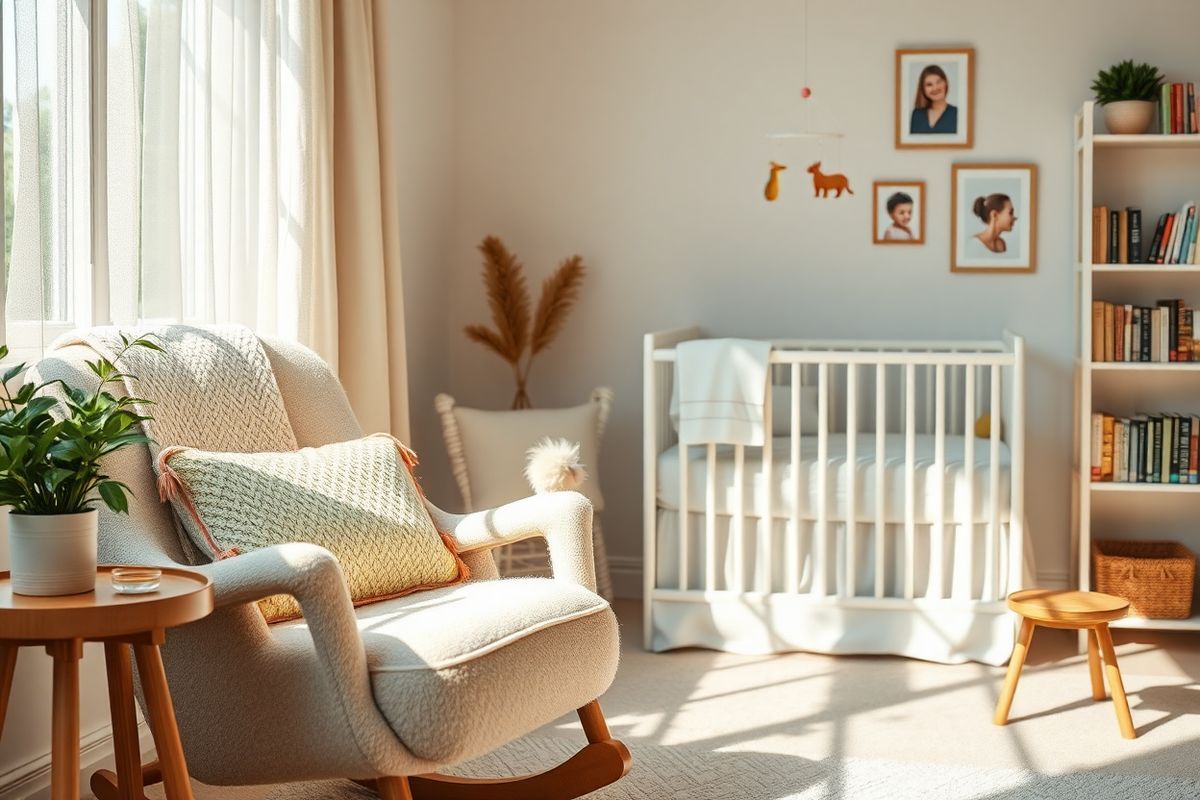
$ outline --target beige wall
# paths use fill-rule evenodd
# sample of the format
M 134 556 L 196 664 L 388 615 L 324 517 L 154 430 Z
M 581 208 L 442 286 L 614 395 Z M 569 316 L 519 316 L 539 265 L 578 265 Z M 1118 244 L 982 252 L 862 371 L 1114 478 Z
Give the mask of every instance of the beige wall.
M 574 403 L 596 384 L 612 384 L 618 398 L 602 462 L 610 553 L 637 558 L 641 551 L 641 334 L 692 323 L 744 336 L 992 338 L 1007 326 L 1027 336 L 1029 350 L 1028 503 L 1031 533 L 1043 579 L 1064 579 L 1067 568 L 1072 401 L 1073 283 L 1070 245 L 1072 121 L 1097 68 L 1126 57 L 1154 60 L 1170 75 L 1200 79 L 1195 49 L 1200 4 L 1162 0 L 1140 4 L 1133 19 L 1127 2 L 1088 0 L 977 2 L 810 0 L 809 78 L 813 129 L 845 132 L 841 151 L 792 148 L 781 201 L 769 206 L 760 197 L 770 152 L 763 135 L 799 127 L 804 35 L 801 0 L 461 0 L 455 23 L 455 210 L 449 326 L 452 388 L 464 402 L 500 406 L 511 395 L 510 378 L 500 361 L 462 339 L 461 324 L 486 318 L 473 246 L 484 234 L 497 233 L 520 253 L 535 281 L 566 253 L 581 252 L 592 269 L 582 304 L 556 348 L 537 367 L 530 387 L 535 404 Z M 1039 267 L 1034 276 L 951 276 L 948 267 L 949 172 L 952 161 L 1032 161 L 1040 164 Z M 973 45 L 977 52 L 975 149 L 968 151 L 899 152 L 893 149 L 893 60 L 896 47 Z M 869 240 L 872 180 L 925 179 L 930 213 L 926 247 L 874 248 Z M 810 157 L 848 173 L 856 196 L 826 203 L 809 199 L 802 167 Z
M 431 499 L 455 509 L 460 502 L 450 474 L 432 397 L 449 388 L 449 347 L 446 315 L 450 302 L 448 247 L 450 241 L 454 186 L 453 27 L 455 4 L 444 0 L 402 0 L 391 40 L 395 54 L 394 90 L 398 93 L 397 113 L 401 256 L 404 283 L 412 442 L 422 461 L 421 478 Z

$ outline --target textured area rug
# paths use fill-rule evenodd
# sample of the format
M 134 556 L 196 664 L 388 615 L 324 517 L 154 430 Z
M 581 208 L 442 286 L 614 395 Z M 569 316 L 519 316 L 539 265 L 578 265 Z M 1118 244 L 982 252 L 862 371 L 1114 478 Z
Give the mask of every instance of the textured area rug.
M 1050 776 L 1009 768 L 980 769 L 933 764 L 856 759 L 812 761 L 797 757 L 753 752 L 715 752 L 689 748 L 642 744 L 631 747 L 635 766 L 624 780 L 587 796 L 592 800 L 816 800 L 820 798 L 851 798 L 858 800 L 1064 800 L 1083 798 L 1150 798 L 1169 800 L 1200 797 L 1200 781 L 1092 771 Z M 565 760 L 578 748 L 574 740 L 531 736 L 456 770 L 462 774 L 497 777 L 548 768 Z M 346 780 L 252 788 L 225 789 L 196 784 L 196 800 L 366 800 L 375 794 Z M 146 795 L 161 799 L 162 787 L 153 787 Z

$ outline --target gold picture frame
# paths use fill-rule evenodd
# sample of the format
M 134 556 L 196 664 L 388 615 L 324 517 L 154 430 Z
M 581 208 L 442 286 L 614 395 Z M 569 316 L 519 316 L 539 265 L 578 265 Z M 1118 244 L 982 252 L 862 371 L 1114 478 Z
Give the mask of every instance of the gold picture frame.
M 1037 265 L 1037 189 L 1038 167 L 1032 163 L 958 163 L 951 166 L 951 253 L 951 271 L 957 273 L 1034 273 Z
M 925 224 L 927 213 L 925 194 L 926 185 L 924 181 L 903 180 L 878 180 L 873 183 L 872 243 L 880 245 L 925 245 Z M 887 207 L 895 196 L 901 193 L 908 197 L 912 219 L 908 226 L 909 237 L 903 236 L 903 228 L 895 219 Z M 893 221 L 889 225 L 889 216 Z
M 974 139 L 974 62 L 975 52 L 973 48 L 927 48 L 923 49 L 897 49 L 895 54 L 895 149 L 972 149 Z M 944 98 L 935 98 L 934 103 L 944 99 L 945 105 L 935 119 L 931 118 L 932 113 L 928 97 L 918 97 L 926 81 L 936 82 L 940 76 Z

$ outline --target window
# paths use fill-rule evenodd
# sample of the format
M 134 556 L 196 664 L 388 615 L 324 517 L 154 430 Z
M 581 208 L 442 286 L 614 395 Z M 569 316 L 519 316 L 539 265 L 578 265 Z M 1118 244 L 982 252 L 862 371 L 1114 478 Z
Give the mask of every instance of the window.
M 90 321 L 91 208 L 91 134 L 89 4 L 67 0 L 0 0 L 4 144 L 4 299 L 1 320 L 15 358 L 36 358 L 53 337 L 77 324 Z
M 0 334 L 18 360 L 35 360 L 58 335 L 81 325 L 162 321 L 240 323 L 270 335 L 298 338 L 303 317 L 301 291 L 317 265 L 332 263 L 332 220 L 324 206 L 331 194 L 325 148 L 330 131 L 323 92 L 321 6 L 304 0 L 266 4 L 197 0 L 0 0 L 0 68 L 4 108 L 4 271 L 0 289 Z

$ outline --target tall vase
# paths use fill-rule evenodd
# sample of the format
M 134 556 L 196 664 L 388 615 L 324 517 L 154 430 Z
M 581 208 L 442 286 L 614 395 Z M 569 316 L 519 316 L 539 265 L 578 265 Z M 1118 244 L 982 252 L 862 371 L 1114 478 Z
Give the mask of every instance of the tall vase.
M 35 596 L 53 596 L 86 593 L 94 590 L 97 564 L 98 512 L 94 509 L 74 514 L 40 515 L 9 513 L 10 570 L 14 593 Z

